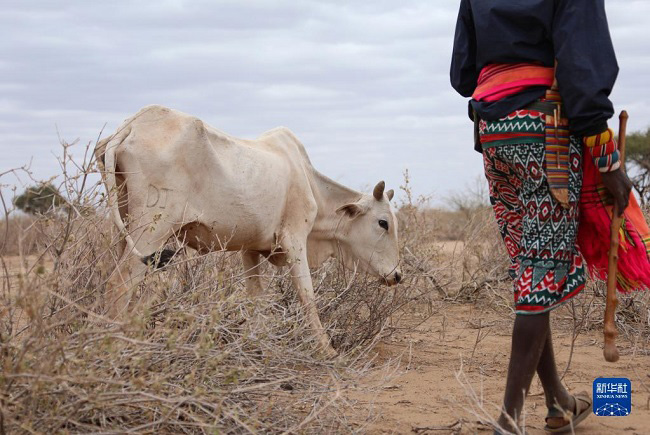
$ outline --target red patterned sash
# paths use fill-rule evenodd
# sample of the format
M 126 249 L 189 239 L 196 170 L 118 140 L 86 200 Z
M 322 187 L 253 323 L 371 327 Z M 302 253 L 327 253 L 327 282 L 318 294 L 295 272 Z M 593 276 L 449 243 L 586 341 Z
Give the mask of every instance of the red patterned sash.
M 485 66 L 481 71 L 479 75 L 477 86 L 472 98 L 478 101 L 492 102 L 517 93 L 531 86 L 546 86 L 550 87 L 553 83 L 554 77 L 554 68 L 530 63 L 518 63 L 516 64 L 490 64 Z

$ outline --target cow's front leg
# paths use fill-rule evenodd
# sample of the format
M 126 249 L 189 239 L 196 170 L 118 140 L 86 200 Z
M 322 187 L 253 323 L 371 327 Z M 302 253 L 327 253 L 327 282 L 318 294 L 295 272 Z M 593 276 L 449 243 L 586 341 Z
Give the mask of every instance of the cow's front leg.
M 295 245 L 287 248 L 290 271 L 293 285 L 297 293 L 309 324 L 312 329 L 320 349 L 326 356 L 331 358 L 335 357 L 337 353 L 332 346 L 319 318 L 311 276 L 307 260 L 306 246 L 302 245 Z
M 246 278 L 246 286 L 249 296 L 256 297 L 260 295 L 263 291 L 260 273 L 260 264 L 261 256 L 258 252 L 246 251 L 241 253 L 243 262 L 244 274 Z
M 124 252 L 123 256 L 109 280 L 107 284 L 106 297 L 107 313 L 110 318 L 115 319 L 124 314 L 128 311 L 128 306 L 132 298 L 133 293 L 144 277 L 147 267 L 140 259 L 128 252 Z

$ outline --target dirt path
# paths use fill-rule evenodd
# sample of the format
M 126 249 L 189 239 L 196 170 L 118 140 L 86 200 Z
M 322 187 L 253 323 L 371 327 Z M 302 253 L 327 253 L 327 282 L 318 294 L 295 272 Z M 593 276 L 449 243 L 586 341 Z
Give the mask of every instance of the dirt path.
M 377 420 L 361 430 L 370 433 L 428 433 L 432 434 L 465 433 L 492 433 L 490 428 L 477 423 L 477 417 L 472 414 L 467 388 L 472 388 L 490 415 L 498 415 L 497 406 L 501 403 L 509 354 L 512 319 L 501 316 L 488 309 L 480 311 L 473 304 L 447 306 L 417 328 L 415 332 L 396 335 L 379 346 L 379 359 L 384 360 L 402 355 L 400 368 L 387 385 L 374 389 L 387 374 L 382 372 L 375 373 L 364 380 L 359 390 L 347 393 L 347 398 L 359 405 L 372 405 Z M 597 417 L 592 414 L 575 432 L 585 434 L 650 434 L 650 356 L 631 355 L 631 349 L 623 348 L 621 360 L 615 364 L 606 363 L 602 356 L 602 335 L 595 330 L 578 336 L 571 366 L 564 380 L 571 392 L 587 391 L 591 394 L 593 380 L 598 377 L 629 377 L 632 382 L 632 414 L 626 417 Z M 526 406 L 527 434 L 542 434 L 546 410 L 541 385 L 535 378 Z M 571 342 L 570 328 L 554 327 L 554 343 L 560 374 L 564 371 L 569 357 Z M 456 376 L 462 364 L 466 385 L 461 385 Z M 353 415 L 352 419 L 363 425 L 364 415 Z

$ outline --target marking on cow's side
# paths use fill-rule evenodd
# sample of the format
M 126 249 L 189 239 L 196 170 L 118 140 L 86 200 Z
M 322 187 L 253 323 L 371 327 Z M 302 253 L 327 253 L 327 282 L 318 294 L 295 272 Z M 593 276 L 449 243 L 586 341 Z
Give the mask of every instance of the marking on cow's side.
M 146 207 L 150 208 L 158 206 L 156 207 L 163 209 L 165 208 L 167 203 L 168 193 L 171 189 L 165 188 L 159 188 L 151 184 L 148 187 Z

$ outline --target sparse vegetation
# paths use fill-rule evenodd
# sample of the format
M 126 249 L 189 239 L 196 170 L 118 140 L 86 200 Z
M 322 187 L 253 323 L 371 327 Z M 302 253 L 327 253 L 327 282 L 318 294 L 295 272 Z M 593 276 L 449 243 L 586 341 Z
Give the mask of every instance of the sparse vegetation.
M 77 172 L 65 170 L 68 213 L 4 219 L 1 245 L 3 270 L 0 352 L 3 356 L 3 372 L 0 381 L 0 428 L 3 432 L 96 431 L 230 432 L 347 430 L 340 402 L 340 381 L 358 378 L 370 368 L 368 353 L 377 340 L 390 334 L 406 308 L 435 289 L 432 285 L 415 285 L 419 272 L 407 271 L 412 278 L 395 290 L 341 268 L 335 261 L 314 272 L 322 318 L 342 359 L 335 361 L 324 360 L 315 350 L 287 276 L 265 269 L 267 288 L 264 297 L 251 301 L 245 292 L 243 271 L 236 253 L 196 254 L 188 250 L 163 271 L 150 275 L 140 289 L 140 299 L 151 301 L 134 308 L 134 314 L 115 322 L 105 317 L 104 289 L 116 262 L 117 235 L 106 215 L 101 185 L 84 183 L 92 165 L 87 161 L 76 164 L 67 159 L 65 168 L 82 168 Z M 81 213 L 91 207 L 96 213 Z
M 379 342 L 391 342 L 391 336 L 405 337 L 434 314 L 442 329 L 437 336 L 443 344 L 454 340 L 446 337 L 446 311 L 455 307 L 476 306 L 479 313 L 495 312 L 506 322 L 512 314 L 508 262 L 489 207 L 481 205 L 454 210 L 432 210 L 426 197 L 414 198 L 407 173 L 402 190 L 399 216 L 405 281 L 396 288 L 385 288 L 368 278 L 342 269 L 334 260 L 313 273 L 321 317 L 341 357 L 330 362 L 317 354 L 285 273 L 264 268 L 265 295 L 253 301 L 247 297 L 237 253 L 198 254 L 185 248 L 169 267 L 149 275 L 139 290 L 141 303 L 132 316 L 114 322 L 104 317 L 104 289 L 117 260 L 114 249 L 119 239 L 106 215 L 101 185 L 86 182 L 93 164 L 87 161 L 76 164 L 63 159 L 67 212 L 53 215 L 14 216 L 8 211 L 0 227 L 0 266 L 3 270 L 0 300 L 0 433 L 35 432 L 161 432 L 165 433 L 362 432 L 377 418 L 371 403 L 349 401 L 349 390 L 360 389 L 371 375 L 381 371 L 380 388 L 387 388 L 397 365 L 410 370 L 413 340 L 401 354 L 378 358 Z M 490 328 L 505 328 L 470 317 L 465 327 L 476 331 L 474 344 L 458 363 L 457 374 L 464 395 L 456 399 L 457 415 L 473 416 L 479 424 L 490 424 L 494 409 L 470 384 L 467 374 L 484 371 L 480 347 L 492 337 Z M 650 354 L 649 298 L 647 294 L 623 296 L 617 318 L 624 354 Z M 571 333 L 575 344 L 581 335 L 602 328 L 603 284 L 592 282 L 584 297 L 557 311 L 559 330 Z M 457 432 L 470 423 L 463 416 L 447 428 Z M 572 371 L 570 358 L 564 373 Z M 459 194 L 457 203 L 467 204 Z
M 639 195 L 642 204 L 646 204 L 650 203 L 650 128 L 643 132 L 635 132 L 628 135 L 626 139 L 627 148 L 626 153 L 626 158 L 633 168 L 631 175 L 631 179 L 635 189 Z

